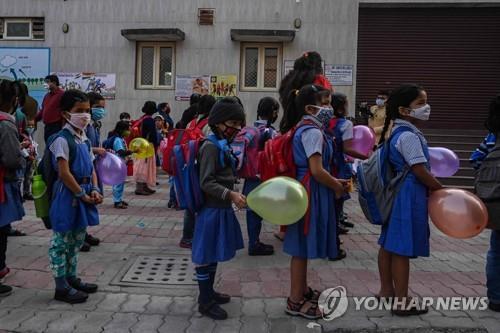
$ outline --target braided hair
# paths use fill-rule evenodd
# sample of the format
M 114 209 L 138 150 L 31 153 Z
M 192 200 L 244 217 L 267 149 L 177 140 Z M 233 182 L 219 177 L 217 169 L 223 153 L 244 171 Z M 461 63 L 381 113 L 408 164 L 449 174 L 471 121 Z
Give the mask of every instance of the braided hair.
M 498 136 L 500 132 L 500 94 L 494 97 L 491 101 L 489 105 L 489 112 L 488 117 L 485 123 L 485 127 L 487 128 L 489 132 L 493 133 Z
M 420 86 L 415 84 L 404 84 L 393 90 L 388 99 L 386 103 L 386 117 L 379 144 L 382 144 L 385 140 L 386 135 L 390 125 L 393 120 L 401 118 L 401 115 L 399 111 L 399 107 L 404 107 L 408 108 L 410 105 L 419 95 L 424 89 Z

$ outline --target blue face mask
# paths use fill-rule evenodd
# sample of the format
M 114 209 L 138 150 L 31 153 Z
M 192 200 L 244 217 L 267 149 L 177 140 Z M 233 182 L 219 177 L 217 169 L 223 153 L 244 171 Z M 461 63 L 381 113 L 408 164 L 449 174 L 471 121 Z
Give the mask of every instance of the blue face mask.
M 27 127 L 26 129 L 26 133 L 27 132 L 29 136 L 33 136 L 32 135 L 34 132 L 35 128 L 31 127 Z
M 92 108 L 92 113 L 91 111 L 92 116 L 92 120 L 97 121 L 102 119 L 105 117 L 107 112 L 105 108 L 99 107 L 97 108 Z

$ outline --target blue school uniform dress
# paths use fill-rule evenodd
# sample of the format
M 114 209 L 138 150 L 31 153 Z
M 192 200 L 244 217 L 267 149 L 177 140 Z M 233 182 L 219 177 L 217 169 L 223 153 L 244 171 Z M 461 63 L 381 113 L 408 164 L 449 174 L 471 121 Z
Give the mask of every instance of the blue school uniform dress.
M 75 197 L 72 191 L 66 187 L 59 178 L 54 184 L 53 193 L 53 200 L 50 209 L 50 217 L 53 231 L 58 232 L 66 232 L 75 230 L 84 229 L 89 226 L 94 226 L 99 224 L 99 218 L 98 211 L 95 205 L 90 205 Z M 93 155 L 90 150 L 89 144 L 85 141 L 89 140 L 84 136 L 79 138 L 71 125 L 66 125 L 63 130 L 69 131 L 75 138 L 76 147 L 74 159 L 70 166 L 70 171 L 85 192 L 90 194 L 92 187 Z M 57 170 L 57 158 L 64 156 L 65 147 L 61 149 L 67 141 L 62 136 L 55 139 L 50 148 L 54 157 L 53 161 L 55 169 Z
M 198 265 L 206 265 L 229 260 L 235 256 L 236 251 L 244 247 L 240 226 L 228 195 L 233 189 L 236 177 L 235 168 L 235 161 L 229 152 L 230 148 L 226 140 L 218 141 L 212 133 L 202 145 L 198 156 L 200 167 L 200 185 L 204 194 L 205 204 L 196 217 L 196 222 L 192 247 L 192 262 Z
M 286 253 L 292 256 L 308 259 L 323 258 L 336 258 L 338 254 L 338 249 L 336 233 L 335 204 L 335 196 L 334 191 L 319 183 L 310 175 L 309 212 L 309 226 L 305 217 L 297 223 L 287 226 L 283 248 Z M 323 134 L 321 129 L 322 123 L 314 117 L 306 116 L 303 118 L 311 120 L 318 126 L 306 125 L 298 128 L 293 139 L 293 148 L 294 158 L 297 168 L 297 180 L 303 181 L 305 176 L 310 174 L 308 160 L 311 156 L 317 153 L 321 154 L 324 169 L 330 172 L 333 152 L 332 141 Z
M 429 256 L 429 241 L 430 231 L 428 221 L 428 188 L 418 180 L 416 176 L 410 171 L 396 197 L 389 222 L 382 227 L 382 231 L 378 242 L 386 251 L 400 255 L 410 257 Z M 428 169 L 429 154 L 427 143 L 422 133 L 412 124 L 399 119 L 394 122 L 394 130 L 401 126 L 408 127 L 407 131 L 400 132 L 391 137 L 389 159 L 397 172 L 402 172 L 405 167 L 410 167 L 417 164 L 425 163 Z

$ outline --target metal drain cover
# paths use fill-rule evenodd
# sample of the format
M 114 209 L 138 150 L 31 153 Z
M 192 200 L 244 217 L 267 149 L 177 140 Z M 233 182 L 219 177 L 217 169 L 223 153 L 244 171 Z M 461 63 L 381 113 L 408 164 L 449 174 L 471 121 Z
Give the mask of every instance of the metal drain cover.
M 196 284 L 194 267 L 191 262 L 190 258 L 186 256 L 139 256 L 121 279 L 121 282 L 136 283 L 158 285 L 191 285 Z

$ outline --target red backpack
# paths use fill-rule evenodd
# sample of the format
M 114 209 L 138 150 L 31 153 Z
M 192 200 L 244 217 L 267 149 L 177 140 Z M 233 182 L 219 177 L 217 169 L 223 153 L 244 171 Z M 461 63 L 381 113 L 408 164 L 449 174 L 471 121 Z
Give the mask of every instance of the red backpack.
M 203 132 L 203 128 L 208 124 L 208 116 L 198 121 L 197 119 L 194 119 L 190 122 L 188 124 L 186 128 L 186 130 L 192 131 L 195 132 L 194 136 L 199 136 L 203 137 L 204 136 Z
M 189 129 L 176 129 L 168 132 L 167 139 L 167 144 L 163 152 L 162 169 L 170 175 L 174 175 L 175 169 L 172 164 L 173 160 L 173 155 L 174 147 L 180 145 L 185 145 L 189 142 L 193 140 L 199 140 L 205 137 L 201 131 L 202 130 L 198 131 Z
M 126 138 L 127 144 L 134 139 L 142 136 L 142 125 L 143 121 L 147 118 L 152 118 L 152 116 L 150 115 L 144 115 L 138 119 L 134 121 L 132 121 L 130 128 L 130 135 Z
M 232 151 L 238 159 L 238 163 L 236 169 L 239 177 L 247 179 L 253 179 L 257 177 L 259 169 L 258 165 L 259 159 L 259 145 L 260 135 L 259 130 L 255 127 L 244 127 L 238 134 L 237 136 L 231 144 Z
M 265 142 L 264 151 L 259 153 L 259 167 L 260 179 L 263 181 L 280 176 L 286 176 L 292 178 L 296 178 L 297 170 L 293 155 L 293 139 L 298 129 L 302 131 L 308 128 L 317 127 L 310 119 L 302 121 L 289 131 Z

